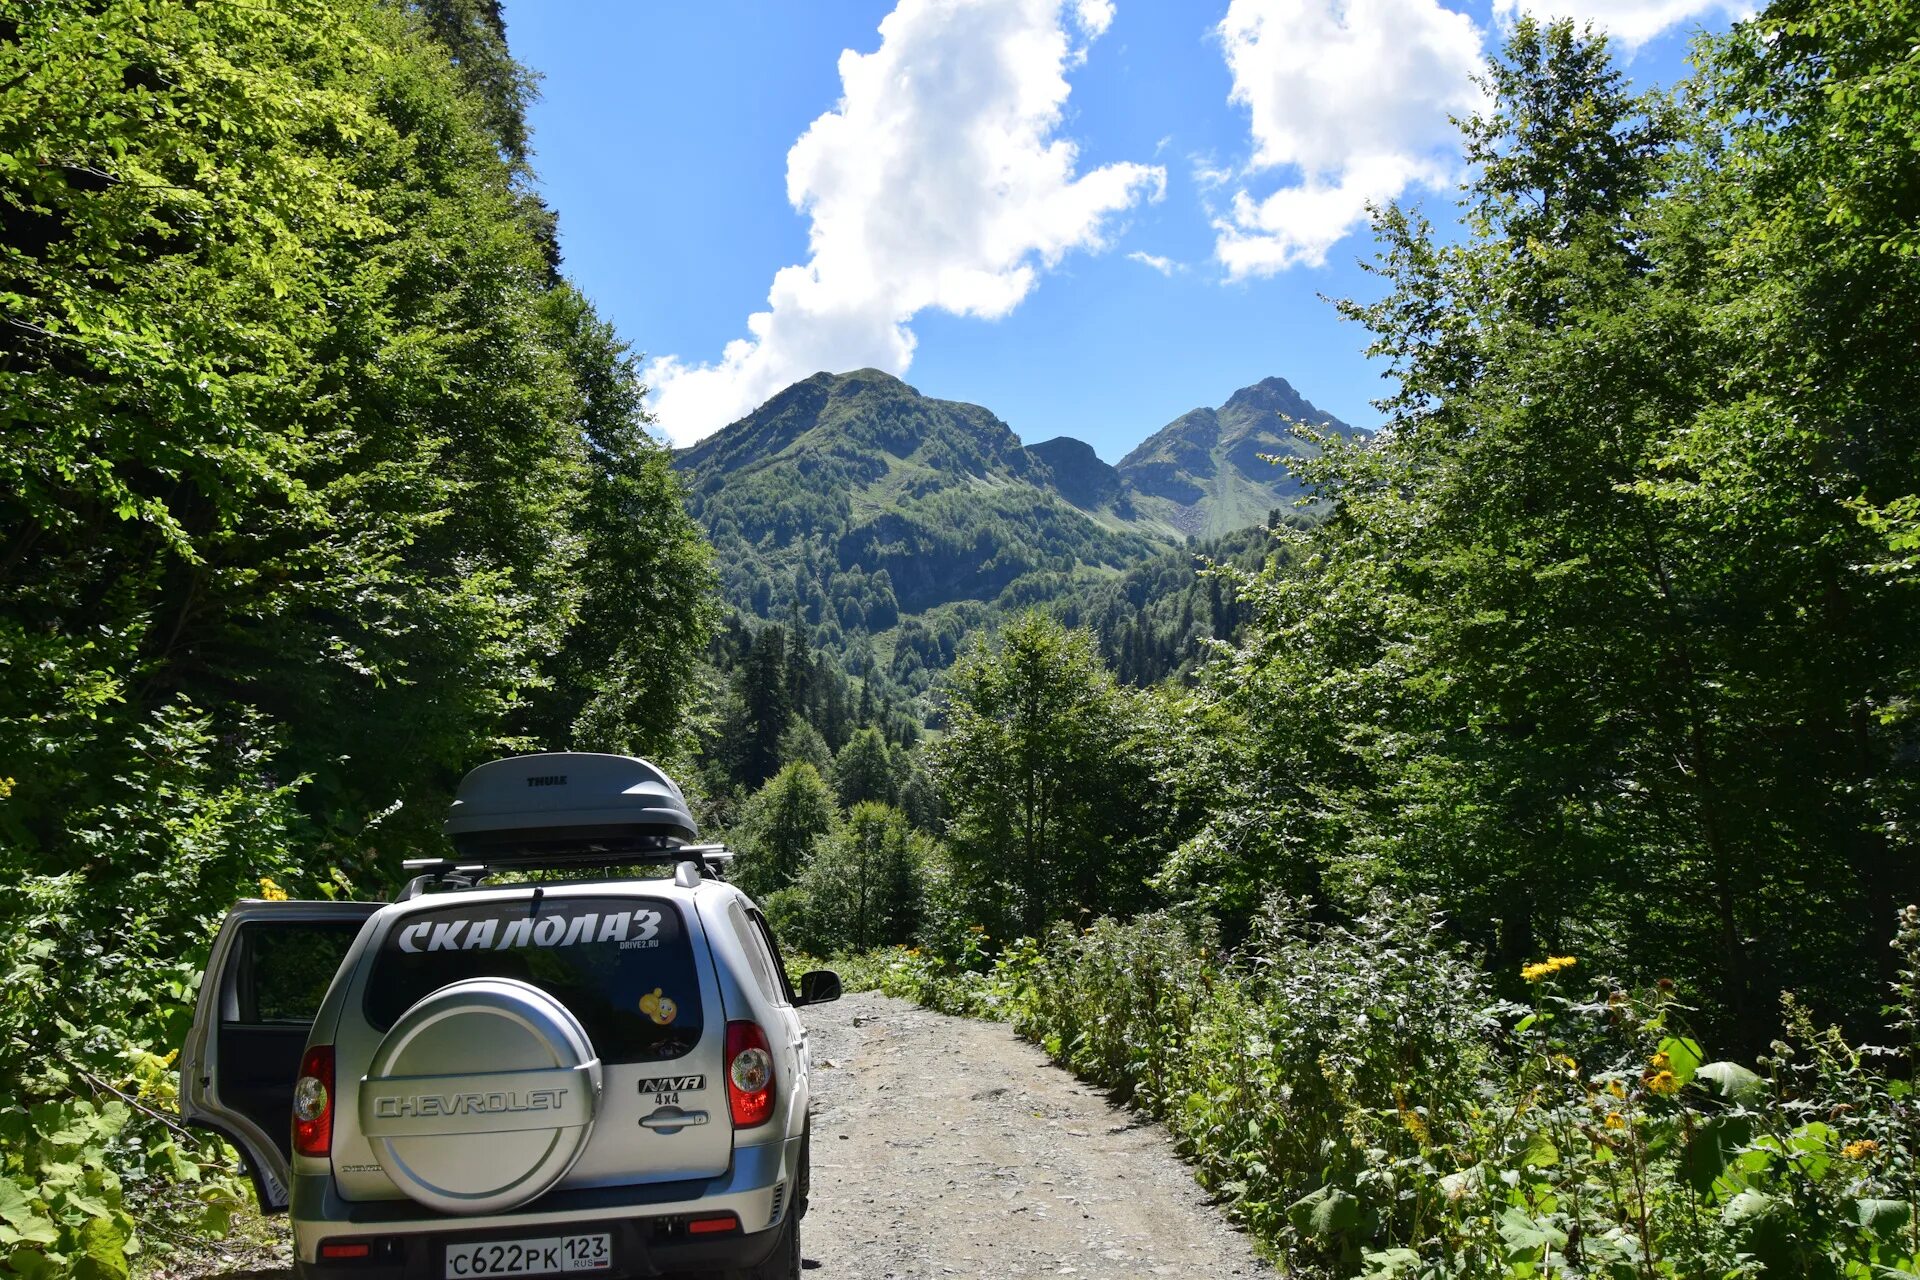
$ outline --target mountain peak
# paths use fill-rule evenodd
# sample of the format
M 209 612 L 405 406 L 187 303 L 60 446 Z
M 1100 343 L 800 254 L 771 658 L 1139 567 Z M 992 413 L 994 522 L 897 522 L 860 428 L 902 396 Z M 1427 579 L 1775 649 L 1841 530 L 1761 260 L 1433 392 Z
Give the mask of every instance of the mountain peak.
M 1236 391 L 1218 411 L 1223 419 L 1230 419 L 1239 414 L 1254 413 L 1276 414 L 1293 421 L 1316 425 L 1327 424 L 1343 434 L 1350 432 L 1351 428 L 1312 405 L 1285 378 L 1274 376 Z
M 1078 568 L 1119 568 L 1168 545 L 1175 535 L 1162 524 L 1139 528 L 1099 499 L 1125 497 L 1116 475 L 1081 442 L 1061 440 L 1030 452 L 1003 421 L 981 406 L 928 397 L 884 371 L 868 368 L 808 377 L 673 459 L 687 483 L 689 508 L 710 532 L 729 599 L 765 617 L 780 601 L 799 599 L 812 623 L 851 632 L 891 628 L 900 615 L 957 600 L 992 602 L 1021 578 L 1031 579 L 1014 593 L 1055 591 Z M 819 613 L 823 598 L 840 612 L 836 619 Z
M 1123 484 L 1116 469 L 1098 457 L 1091 445 L 1074 438 L 1061 436 L 1028 447 L 1027 452 L 1044 462 L 1052 475 L 1054 486 L 1068 501 L 1083 509 L 1092 510 L 1118 501 L 1122 498 Z
M 1292 434 L 1293 424 L 1302 423 L 1349 435 L 1353 428 L 1312 405 L 1285 378 L 1274 376 L 1235 391 L 1218 409 L 1204 407 L 1191 410 L 1149 437 L 1119 462 L 1118 471 L 1129 486 L 1165 509 L 1165 519 L 1189 534 L 1213 536 L 1263 521 L 1274 507 L 1291 505 L 1303 492 L 1291 472 L 1267 458 L 1306 456 L 1313 447 Z

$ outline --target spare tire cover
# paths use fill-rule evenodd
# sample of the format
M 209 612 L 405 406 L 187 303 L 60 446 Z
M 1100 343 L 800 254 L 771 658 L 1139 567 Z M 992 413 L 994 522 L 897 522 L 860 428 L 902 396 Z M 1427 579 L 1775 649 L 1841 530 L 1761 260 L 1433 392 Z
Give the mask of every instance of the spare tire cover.
M 359 1089 L 359 1121 L 382 1168 L 402 1191 L 420 1203 L 447 1213 L 474 1214 L 503 1210 L 529 1201 L 562 1179 L 587 1145 L 602 1087 L 601 1065 L 580 1022 L 556 998 L 527 983 L 503 977 L 454 982 L 427 995 L 402 1014 L 383 1040 Z

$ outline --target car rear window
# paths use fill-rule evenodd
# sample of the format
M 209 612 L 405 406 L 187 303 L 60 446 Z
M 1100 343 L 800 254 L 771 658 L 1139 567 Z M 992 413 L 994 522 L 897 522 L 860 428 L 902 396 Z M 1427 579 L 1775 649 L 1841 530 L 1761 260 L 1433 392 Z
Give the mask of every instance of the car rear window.
M 415 1002 L 448 983 L 476 977 L 505 977 L 523 980 L 555 996 L 579 1019 L 603 1062 L 614 1063 L 670 1060 L 688 1053 L 701 1038 L 702 1012 L 693 950 L 677 905 L 652 898 L 539 896 L 508 902 L 450 904 L 410 914 L 392 924 L 381 945 L 367 983 L 364 1010 L 373 1027 L 384 1032 Z

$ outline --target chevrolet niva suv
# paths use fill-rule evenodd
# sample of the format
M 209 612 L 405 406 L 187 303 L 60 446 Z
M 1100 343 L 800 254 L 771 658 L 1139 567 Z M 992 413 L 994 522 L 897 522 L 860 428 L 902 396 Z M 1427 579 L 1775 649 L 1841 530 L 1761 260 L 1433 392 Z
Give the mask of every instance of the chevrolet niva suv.
M 808 1206 L 809 1049 L 798 1008 L 838 998 L 839 978 L 819 970 L 791 989 L 768 925 L 749 897 L 717 878 L 724 850 L 690 843 L 698 834 L 678 787 L 645 760 L 559 752 L 501 760 L 477 768 L 462 782 L 445 826 L 458 858 L 429 864 L 394 903 L 251 901 L 236 904 L 216 937 L 182 1062 L 182 1106 L 188 1121 L 221 1133 L 244 1154 L 265 1210 L 291 1210 L 296 1276 L 303 1280 L 449 1280 L 587 1272 L 619 1277 L 691 1272 L 788 1279 L 800 1276 L 799 1223 Z M 534 866 L 573 874 L 536 884 L 483 882 Z M 647 863 L 672 874 L 612 879 L 609 868 Z

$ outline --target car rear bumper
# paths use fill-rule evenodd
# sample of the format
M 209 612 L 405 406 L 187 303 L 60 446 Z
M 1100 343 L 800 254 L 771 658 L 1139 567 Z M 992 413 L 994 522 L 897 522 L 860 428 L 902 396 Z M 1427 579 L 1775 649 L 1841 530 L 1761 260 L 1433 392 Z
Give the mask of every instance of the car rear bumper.
M 291 1207 L 297 1277 L 313 1280 L 442 1280 L 446 1244 L 476 1240 L 506 1240 L 603 1230 L 613 1234 L 613 1269 L 576 1275 L 649 1277 L 673 1272 L 748 1268 L 761 1262 L 778 1242 L 779 1228 L 791 1207 L 803 1139 L 735 1149 L 728 1173 L 709 1179 L 553 1191 L 514 1211 L 466 1218 L 430 1213 L 411 1200 L 345 1201 L 339 1197 L 327 1175 L 295 1175 Z M 739 1218 L 740 1230 L 711 1236 L 689 1237 L 685 1220 L 729 1212 Z M 322 1263 L 318 1253 L 323 1242 L 368 1242 L 368 1257 L 351 1261 Z
M 613 1265 L 609 1270 L 571 1273 L 553 1280 L 586 1280 L 589 1276 L 614 1280 L 747 1270 L 762 1264 L 782 1243 L 783 1233 L 779 1226 L 754 1233 L 739 1232 L 723 1236 L 691 1238 L 658 1219 L 629 1219 L 586 1226 L 613 1235 Z M 439 1280 L 444 1274 L 445 1247 L 452 1242 L 499 1239 L 503 1233 L 498 1229 L 390 1237 L 383 1241 L 378 1254 L 357 1262 L 294 1262 L 294 1280 Z

